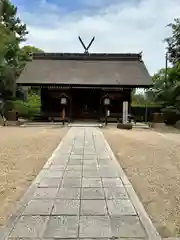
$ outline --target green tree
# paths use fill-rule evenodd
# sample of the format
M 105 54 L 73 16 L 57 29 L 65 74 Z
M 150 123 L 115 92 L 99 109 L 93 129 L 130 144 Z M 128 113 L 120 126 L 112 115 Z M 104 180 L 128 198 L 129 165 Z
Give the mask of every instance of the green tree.
M 162 104 L 164 113 L 168 120 L 167 122 L 174 124 L 177 120 L 180 115 L 180 19 L 176 18 L 178 19 L 174 19 L 174 22 L 168 25 L 172 30 L 172 35 L 164 40 L 167 42 L 168 59 L 172 65 L 172 67 L 167 69 L 160 69 L 153 77 L 153 87 L 147 92 L 153 97 L 154 101 L 155 101 Z
M 33 46 L 28 45 L 23 47 L 19 50 L 18 54 L 19 58 L 18 74 L 19 75 L 24 68 L 27 62 L 32 60 L 32 57 L 33 53 L 43 53 L 44 51 L 40 49 Z
M 18 75 L 18 72 L 20 60 L 19 53 L 20 53 L 20 49 L 19 44 L 23 41 L 25 40 L 25 36 L 27 35 L 26 25 L 22 24 L 21 20 L 17 16 L 17 7 L 16 7 L 8 0 L 2 0 L 2 10 L 0 18 L 0 39 L 2 39 L 0 46 L 0 88 L 1 93 L 4 93 L 4 98 L 7 98 L 6 92 L 11 93 L 11 97 L 15 95 L 16 83 L 16 79 Z
M 164 113 L 165 118 L 167 123 L 171 124 L 175 124 L 178 119 L 179 119 L 180 115 L 180 65 L 178 62 L 174 67 L 170 68 L 167 69 L 167 77 L 165 77 L 166 72 L 165 68 L 158 71 L 153 77 L 153 84 L 154 82 L 152 89 L 149 90 L 149 92 L 153 97 L 154 101 L 161 105 L 162 105 L 162 110 Z
M 14 66 L 12 65 L 12 61 L 11 54 L 17 47 L 16 43 L 16 39 L 14 35 L 10 30 L 6 28 L 1 24 L 0 25 L 0 40 L 1 38 L 0 45 L 0 92 L 5 94 L 8 90 L 11 91 L 12 91 L 13 80 L 14 72 Z
M 14 97 L 15 97 L 16 87 L 16 80 L 25 66 L 25 65 L 31 58 L 32 53 L 37 52 L 42 52 L 42 50 L 31 46 L 20 47 L 21 43 L 26 40 L 26 36 L 28 32 L 25 24 L 22 23 L 20 19 L 17 15 L 17 8 L 8 0 L 0 0 L 1 4 L 0 21 L 0 97 L 5 101 Z M 2 114 L 2 108 L 1 111 Z
M 174 65 L 178 62 L 180 61 L 180 18 L 176 18 L 173 23 L 171 23 L 167 26 L 171 27 L 172 31 L 172 36 L 169 37 L 164 40 L 166 41 L 168 46 L 167 48 L 169 57 L 169 61 Z
M 25 40 L 25 38 L 28 33 L 27 29 L 25 24 L 22 23 L 20 19 L 17 15 L 17 7 L 16 7 L 8 0 L 1 0 L 2 2 L 2 13 L 0 17 L 1 23 L 4 27 L 8 29 L 15 34 L 16 38 L 19 42 L 19 43 Z
M 143 94 L 139 93 L 133 93 L 132 96 L 132 104 L 135 105 L 145 105 L 146 103 L 146 97 L 144 93 Z
M 178 94 L 179 94 L 180 96 L 180 92 L 178 93 L 178 92 L 180 81 L 180 64 L 178 64 L 174 67 L 170 68 L 167 69 L 167 80 L 165 76 L 166 72 L 166 70 L 165 69 L 161 69 L 152 77 L 153 81 L 153 87 L 149 91 L 153 97 L 154 101 L 162 104 L 164 107 L 168 106 L 172 106 L 174 105 Z
M 27 63 L 27 62 L 32 60 L 32 57 L 33 53 L 43 53 L 44 51 L 40 49 L 33 46 L 28 45 L 21 48 L 19 54 L 19 60 L 18 75 L 20 75 L 20 74 L 24 68 Z M 29 88 L 29 93 L 22 88 L 24 87 L 18 87 L 18 92 L 20 92 L 20 95 L 24 95 L 24 99 L 28 99 L 27 98 L 28 93 L 30 95 L 39 94 L 40 90 L 39 91 L 39 87 L 33 87 Z

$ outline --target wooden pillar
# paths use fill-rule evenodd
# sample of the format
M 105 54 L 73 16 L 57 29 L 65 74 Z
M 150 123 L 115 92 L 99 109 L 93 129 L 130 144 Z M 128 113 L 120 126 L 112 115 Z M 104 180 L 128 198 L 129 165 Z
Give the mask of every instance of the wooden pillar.
M 68 119 L 69 124 L 71 122 L 72 112 L 72 105 L 71 107 L 72 103 L 70 99 L 69 104 L 68 108 L 69 106 L 68 115 L 69 113 Z
M 62 119 L 63 125 L 65 125 L 65 121 L 66 115 L 65 106 L 63 106 L 62 113 Z
M 45 98 L 46 100 L 45 91 L 47 89 L 41 88 L 40 91 L 40 100 L 41 104 L 40 111 L 42 116 L 44 117 L 47 106 L 45 104 Z
M 107 127 L 108 121 L 108 107 L 106 105 L 105 110 L 105 124 Z
M 129 100 L 128 110 L 131 115 L 131 109 L 132 95 L 132 89 L 130 89 L 129 92 L 129 97 L 128 102 Z

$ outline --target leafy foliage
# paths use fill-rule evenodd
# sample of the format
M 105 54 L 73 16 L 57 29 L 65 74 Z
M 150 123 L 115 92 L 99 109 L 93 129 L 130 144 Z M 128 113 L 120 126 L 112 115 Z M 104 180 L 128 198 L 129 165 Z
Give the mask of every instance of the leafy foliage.
M 22 101 L 20 100 L 16 100 L 12 102 L 14 107 L 14 109 L 17 113 L 18 112 L 19 117 L 26 118 L 26 119 L 30 119 L 34 117 L 36 115 L 40 114 L 40 97 L 38 95 L 34 94 L 32 95 L 28 95 L 28 97 L 27 102 Z
M 2 0 L 2 13 L 0 19 L 0 63 L 0 91 L 4 93 L 7 88 L 10 92 L 15 91 L 15 83 L 16 79 L 20 74 L 28 60 L 31 60 L 32 53 L 37 52 L 42 52 L 42 50 L 31 46 L 24 46 L 22 49 L 19 44 L 26 40 L 26 35 L 27 37 L 28 32 L 26 28 L 26 25 L 22 23 L 19 17 L 17 17 L 17 8 L 8 0 Z
M 180 115 L 180 65 L 178 62 L 174 67 L 170 68 L 167 69 L 167 78 L 165 77 L 166 71 L 165 69 L 162 69 L 157 73 L 153 76 L 153 80 L 154 84 L 153 88 L 148 91 L 151 95 L 156 103 L 157 103 L 161 104 L 163 108 L 162 110 L 166 119 L 167 124 L 175 124 L 178 119 Z
M 6 100 L 11 100 L 15 99 L 16 91 L 16 80 L 24 68 L 27 62 L 31 60 L 32 56 L 32 53 L 37 52 L 42 52 L 42 50 L 31 46 L 25 46 L 21 48 L 20 44 L 25 41 L 28 33 L 26 26 L 20 19 L 17 15 L 17 8 L 8 0 L 1 0 L 1 4 L 0 27 L 0 96 L 5 102 L 10 103 Z M 23 90 L 19 88 L 18 90 Z M 12 104 L 9 105 L 12 107 Z
M 11 97 L 8 95 L 15 96 L 16 78 L 18 74 L 19 62 L 20 61 L 19 56 L 20 50 L 21 52 L 19 45 L 21 42 L 25 40 L 25 36 L 27 35 L 26 25 L 22 23 L 20 19 L 16 16 L 17 14 L 17 8 L 8 0 L 2 0 L 2 10 L 0 18 L 0 39 L 2 39 L 0 46 L 0 91 L 2 94 L 4 99 Z
M 165 76 L 166 72 L 165 69 L 163 69 L 159 70 L 159 72 L 153 76 L 153 80 L 154 84 L 153 88 L 150 91 L 153 96 L 154 100 L 155 101 L 161 103 L 164 107 L 171 106 L 175 106 L 178 108 L 180 107 L 179 103 L 180 89 L 180 64 L 177 64 L 176 66 L 172 68 L 168 68 L 167 73 L 167 81 L 165 81 Z
M 135 107 L 159 107 L 160 105 L 160 104 L 154 101 L 154 98 L 152 94 L 152 91 L 149 91 L 145 90 L 141 93 L 132 92 L 132 106 Z
M 43 52 L 42 50 L 33 46 L 31 46 L 27 45 L 27 46 L 22 47 L 19 52 L 19 66 L 18 71 L 19 69 L 18 76 L 24 68 L 27 62 L 32 60 L 32 54 L 35 53 L 39 53 Z
M 168 54 L 168 58 L 173 67 L 165 69 L 160 69 L 153 77 L 153 87 L 147 92 L 152 98 L 155 102 L 160 103 L 163 107 L 162 111 L 164 112 L 165 120 L 166 124 L 175 124 L 176 122 L 180 117 L 180 19 L 175 19 L 174 22 L 168 25 L 172 30 L 172 35 L 168 38 L 164 40 L 167 42 L 168 48 L 167 46 Z
M 17 7 L 16 7 L 8 0 L 2 0 L 2 7 L 1 22 L 2 24 L 5 28 L 10 30 L 16 36 L 16 40 L 20 42 L 24 41 L 26 36 L 28 33 L 27 28 L 26 30 L 26 25 L 22 23 L 19 17 L 17 17 Z
M 172 64 L 173 62 L 173 66 L 174 65 L 180 61 L 180 18 L 176 18 L 173 23 L 171 23 L 167 26 L 171 27 L 172 31 L 172 36 L 168 38 L 165 39 L 166 43 L 167 41 L 168 47 L 169 59 Z
M 146 102 L 145 95 L 143 94 L 132 93 L 132 103 L 135 105 L 143 105 L 144 104 L 145 106 Z

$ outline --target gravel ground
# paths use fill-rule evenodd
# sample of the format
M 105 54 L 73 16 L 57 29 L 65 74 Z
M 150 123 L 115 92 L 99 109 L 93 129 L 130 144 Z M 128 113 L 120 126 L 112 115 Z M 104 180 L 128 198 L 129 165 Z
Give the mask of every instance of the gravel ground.
M 8 217 L 12 212 L 16 202 L 18 200 L 23 196 L 28 187 L 37 175 L 47 160 L 51 155 L 53 151 L 58 145 L 63 136 L 67 133 L 68 128 L 48 127 L 29 127 L 25 128 L 19 127 L 0 127 L 0 226 L 4 226 L 6 223 Z
M 140 130 L 140 129 L 129 131 L 125 131 L 112 128 L 103 130 L 104 134 L 112 149 L 116 155 L 122 167 L 126 173 L 149 215 L 160 234 L 164 237 L 175 237 L 180 236 L 180 133 L 178 132 L 171 133 L 167 132 L 161 133 L 150 130 Z

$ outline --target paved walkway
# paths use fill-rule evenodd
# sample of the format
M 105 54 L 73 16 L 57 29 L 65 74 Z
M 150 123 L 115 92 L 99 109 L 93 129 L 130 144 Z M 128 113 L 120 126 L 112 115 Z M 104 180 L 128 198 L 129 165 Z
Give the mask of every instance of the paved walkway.
M 80 128 L 72 127 L 43 169 L 24 197 L 18 205 L 16 213 L 12 216 L 6 229 L 4 239 L 47 239 L 51 240 L 55 238 L 61 239 L 70 238 L 78 239 L 107 238 L 105 239 L 116 238 L 131 240 L 160 239 L 137 197 L 132 187 L 121 168 L 116 161 L 110 148 L 99 129 L 91 127 L 88 128 L 84 127 Z

